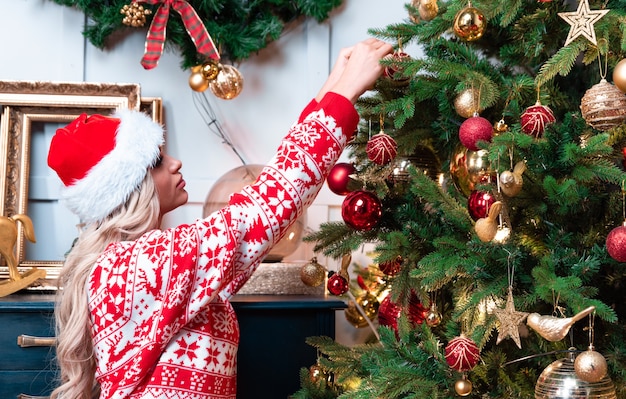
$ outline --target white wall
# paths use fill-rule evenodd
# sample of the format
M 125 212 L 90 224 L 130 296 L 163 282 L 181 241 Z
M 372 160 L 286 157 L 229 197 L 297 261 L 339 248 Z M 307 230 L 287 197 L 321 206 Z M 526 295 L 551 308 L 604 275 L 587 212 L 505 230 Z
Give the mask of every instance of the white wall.
M 0 60 L 0 80 L 84 81 L 93 82 L 139 83 L 144 97 L 162 97 L 167 131 L 167 152 L 183 161 L 183 171 L 190 196 L 189 204 L 171 213 L 165 222 L 169 226 L 201 216 L 203 202 L 214 181 L 231 169 L 241 165 L 240 159 L 207 128 L 192 100 L 192 92 L 188 85 L 189 72 L 180 69 L 180 58 L 171 50 L 166 50 L 155 69 L 147 71 L 139 64 L 144 51 L 145 29 L 139 29 L 104 51 L 95 48 L 82 37 L 84 14 L 46 0 L 17 0 L 3 3 L 0 18 L 1 55 Z M 244 88 L 239 97 L 229 101 L 217 99 L 206 91 L 220 122 L 247 163 L 264 163 L 271 157 L 280 140 L 305 104 L 314 96 L 326 77 L 340 49 L 368 37 L 367 29 L 381 27 L 407 18 L 404 0 L 371 0 L 344 0 L 344 4 L 323 25 L 308 19 L 292 24 L 281 39 L 237 66 L 244 78 Z M 342 199 L 324 187 L 308 214 L 308 226 L 314 230 L 321 222 L 340 219 L 340 207 Z M 313 255 L 310 245 L 303 245 L 289 260 L 309 260 Z M 342 326 L 343 317 L 338 317 L 338 337 L 356 334 L 351 326 Z M 367 263 L 364 250 L 354 254 L 353 261 Z M 319 261 L 331 269 L 337 269 L 337 263 L 320 257 Z

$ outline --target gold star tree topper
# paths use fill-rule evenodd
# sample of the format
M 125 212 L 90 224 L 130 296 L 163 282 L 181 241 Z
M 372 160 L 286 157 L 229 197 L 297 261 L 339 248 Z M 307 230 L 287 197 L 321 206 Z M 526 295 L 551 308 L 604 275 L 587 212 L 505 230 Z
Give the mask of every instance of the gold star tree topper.
M 610 11 L 609 9 L 599 10 L 590 10 L 588 0 L 581 0 L 576 11 L 574 12 L 562 12 L 557 14 L 566 21 L 571 27 L 565 43 L 565 47 L 578 37 L 582 35 L 595 45 L 597 45 L 596 35 L 595 33 L 594 24 Z
M 499 333 L 496 344 L 498 344 L 507 337 L 511 337 L 511 338 L 521 350 L 521 342 L 519 332 L 519 326 L 528 315 L 528 313 L 516 311 L 514 304 L 512 290 L 509 289 L 506 305 L 504 309 L 494 309 L 494 313 L 500 322 Z

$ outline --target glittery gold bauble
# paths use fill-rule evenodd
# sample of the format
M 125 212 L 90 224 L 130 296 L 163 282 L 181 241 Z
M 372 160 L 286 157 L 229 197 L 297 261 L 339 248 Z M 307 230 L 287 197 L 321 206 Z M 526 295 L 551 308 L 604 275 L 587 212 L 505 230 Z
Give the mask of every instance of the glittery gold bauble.
M 578 378 L 584 381 L 594 383 L 600 381 L 606 376 L 608 368 L 607 362 L 603 355 L 593 349 L 591 346 L 588 350 L 581 353 L 576 357 L 574 364 L 574 369 Z
M 616 87 L 623 92 L 626 92 L 626 58 L 617 63 L 613 71 L 613 82 Z
M 455 389 L 456 393 L 460 396 L 467 396 L 471 394 L 472 390 L 472 382 L 464 378 L 463 379 L 457 380 L 455 383 Z
M 348 302 L 348 307 L 345 311 L 346 320 L 356 328 L 362 328 L 367 326 L 368 322 L 357 308 L 357 304 L 359 305 L 367 317 L 372 320 L 378 315 L 379 303 L 376 297 L 368 292 L 365 293 L 356 298 L 356 303 L 352 301 Z
M 453 28 L 455 34 L 461 39 L 465 41 L 473 41 L 478 39 L 483 36 L 486 28 L 487 21 L 483 13 L 479 10 L 473 7 L 466 7 L 458 12 L 455 17 Z
M 439 10 L 438 5 L 436 0 L 420 0 L 418 10 L 420 18 L 426 21 L 429 21 L 435 18 L 438 14 Z
M 535 387 L 535 399 L 576 398 L 590 398 L 617 399 L 615 388 L 613 383 L 609 376 L 607 375 L 599 381 L 593 383 L 584 381 L 578 377 L 574 369 L 574 361 L 575 353 L 569 352 L 567 357 L 553 362 L 544 369 L 537 381 Z
M 612 84 L 603 79 L 598 83 L 587 90 L 582 99 L 580 108 L 584 119 L 590 125 L 596 129 L 604 131 L 620 125 L 626 121 L 626 97 L 622 91 Z
M 302 282 L 308 286 L 315 287 L 319 286 L 325 281 L 326 275 L 326 269 L 321 265 L 317 261 L 314 257 L 310 262 L 302 266 L 300 275 Z
M 463 91 L 455 98 L 454 102 L 454 106 L 457 113 L 464 118 L 468 118 L 472 117 L 476 113 L 478 113 L 483 110 L 480 108 L 479 97 L 479 91 L 473 88 L 470 88 Z
M 202 70 L 202 65 L 199 65 L 192 67 L 191 72 L 189 79 L 189 85 L 192 90 L 199 92 L 204 92 L 209 86 L 209 81 L 205 79 Z
M 222 65 L 221 69 L 214 80 L 210 81 L 209 86 L 214 95 L 219 98 L 227 100 L 232 99 L 238 96 L 243 88 L 243 77 L 237 69 L 231 65 Z

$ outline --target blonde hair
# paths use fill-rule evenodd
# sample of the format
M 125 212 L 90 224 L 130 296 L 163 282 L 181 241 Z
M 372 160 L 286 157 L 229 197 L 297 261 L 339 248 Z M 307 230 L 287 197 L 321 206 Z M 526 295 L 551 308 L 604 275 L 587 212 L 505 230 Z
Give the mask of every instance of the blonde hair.
M 90 399 L 97 386 L 95 379 L 96 361 L 94 357 L 91 330 L 91 321 L 88 307 L 87 284 L 90 272 L 98 257 L 110 243 L 136 239 L 146 232 L 159 227 L 160 217 L 158 197 L 151 173 L 147 173 L 139 189 L 134 191 L 128 200 L 103 220 L 85 227 L 66 259 L 59 276 L 59 289 L 55 307 L 56 333 L 57 340 L 56 357 L 60 372 L 60 385 L 51 393 L 51 399 Z

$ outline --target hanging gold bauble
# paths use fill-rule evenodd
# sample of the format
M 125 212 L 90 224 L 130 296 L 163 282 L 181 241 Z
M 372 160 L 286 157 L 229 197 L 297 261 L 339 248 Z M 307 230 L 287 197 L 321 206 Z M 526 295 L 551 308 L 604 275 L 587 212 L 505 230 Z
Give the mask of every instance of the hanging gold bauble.
M 600 83 L 596 84 L 586 91 L 581 101 L 580 107 L 582 115 L 586 122 L 594 128 L 600 130 L 605 131 L 620 125 L 626 121 L 626 95 L 614 85 L 606 81 L 605 79 L 601 79 Z
M 454 184 L 465 196 L 469 196 L 478 184 L 488 184 L 494 175 L 488 159 L 488 150 L 471 151 L 459 143 L 450 161 L 450 174 Z
M 457 113 L 461 116 L 465 118 L 469 118 L 473 116 L 481 111 L 479 97 L 479 91 L 473 88 L 468 88 L 460 93 L 454 100 L 454 106 Z
M 325 281 L 327 273 L 326 269 L 322 265 L 318 263 L 316 258 L 314 257 L 310 262 L 302 266 L 300 276 L 303 283 L 308 286 L 313 287 L 317 287 L 321 285 Z
M 239 71 L 233 65 L 222 65 L 221 69 L 214 80 L 210 81 L 209 86 L 214 95 L 219 98 L 227 100 L 232 99 L 238 96 L 243 88 L 243 78 Z
M 366 292 L 356 298 L 356 303 L 352 301 L 348 302 L 348 307 L 345 311 L 346 320 L 356 328 L 361 328 L 365 327 L 369 324 L 358 309 L 357 304 L 359 305 L 367 317 L 372 320 L 378 315 L 379 303 L 376 297 L 372 293 Z
M 605 375 L 600 381 L 592 383 L 578 378 L 574 368 L 574 353 L 570 352 L 567 357 L 556 361 L 547 366 L 540 375 L 535 386 L 535 399 L 572 398 L 590 398 L 617 399 L 615 388 L 613 383 L 609 376 Z
M 621 91 L 626 93 L 626 58 L 617 63 L 613 71 L 613 82 L 616 87 Z
M 467 396 L 471 394 L 472 390 L 472 382 L 464 378 L 461 379 L 456 381 L 455 384 L 455 389 L 456 393 L 460 396 Z
M 207 81 L 211 81 L 215 79 L 218 75 L 221 69 L 221 65 L 214 61 L 209 61 L 202 64 L 201 69 L 203 76 Z
M 426 21 L 429 21 L 435 18 L 438 14 L 439 10 L 438 5 L 436 0 L 420 0 L 419 3 L 418 10 L 420 18 Z
M 594 383 L 603 379 L 607 375 L 608 367 L 605 357 L 601 354 L 593 349 L 593 346 L 590 346 L 589 349 L 579 354 L 574 361 L 574 369 L 578 378 L 587 382 Z
M 455 34 L 461 39 L 465 41 L 473 41 L 479 39 L 485 32 L 487 22 L 485 16 L 481 11 L 473 7 L 466 7 L 458 12 L 455 17 L 453 28 Z
M 204 92 L 209 86 L 209 81 L 205 79 L 205 78 L 202 72 L 202 65 L 198 65 L 191 68 L 191 74 L 189 78 L 189 85 L 192 90 L 199 92 Z
M 504 120 L 505 119 L 500 119 L 500 120 L 494 123 L 494 136 L 496 136 L 507 131 L 508 130 L 508 126 Z

